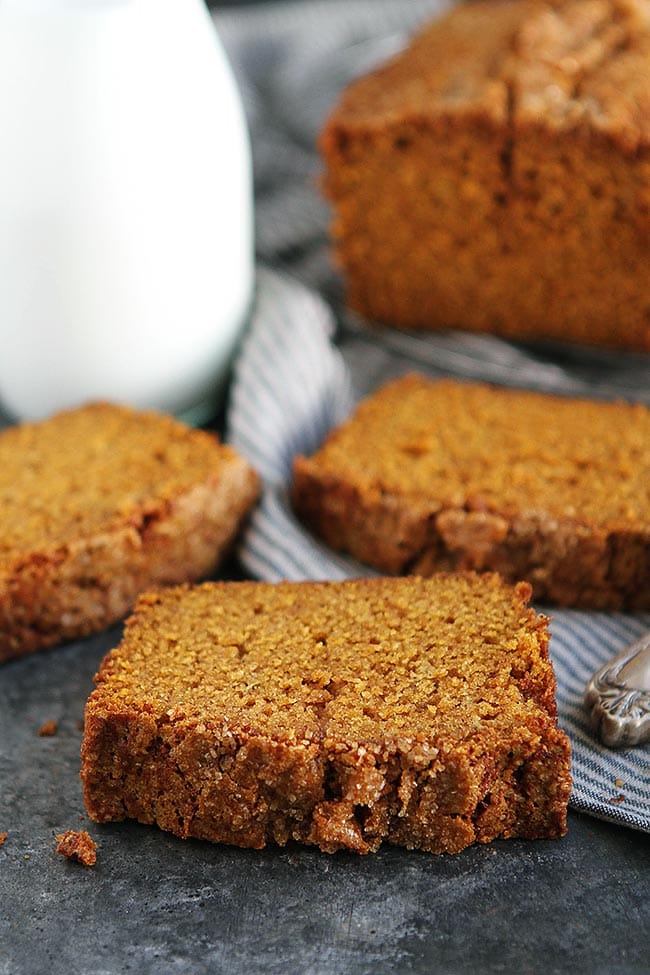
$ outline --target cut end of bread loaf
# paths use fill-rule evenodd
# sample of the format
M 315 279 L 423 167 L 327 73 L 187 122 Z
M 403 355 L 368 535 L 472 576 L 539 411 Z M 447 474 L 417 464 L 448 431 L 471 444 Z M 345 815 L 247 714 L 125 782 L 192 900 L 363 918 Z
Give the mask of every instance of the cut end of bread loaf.
M 0 661 L 95 632 L 122 618 L 132 607 L 138 593 L 149 587 L 203 578 L 213 572 L 229 548 L 258 493 L 258 477 L 247 462 L 212 434 L 190 428 L 168 416 L 100 403 L 58 414 L 47 421 L 8 428 L 0 436 Z
M 325 188 L 334 208 L 333 235 L 351 306 L 367 318 L 403 328 L 460 328 L 524 339 L 547 339 L 645 351 L 650 349 L 650 289 L 645 271 L 650 227 L 650 16 L 646 0 L 469 0 L 421 31 L 401 56 L 350 85 L 330 117 L 320 141 L 326 165 Z
M 100 822 L 133 818 L 177 834 L 255 848 L 295 840 L 331 852 L 344 849 L 367 854 L 384 842 L 441 853 L 502 837 L 556 837 L 564 834 L 570 785 L 568 741 L 557 725 L 546 619 L 526 607 L 529 586 L 507 587 L 497 577 L 468 575 L 368 580 L 337 583 L 210 583 L 141 596 L 120 646 L 105 658 L 86 709 L 82 776 L 89 817 Z

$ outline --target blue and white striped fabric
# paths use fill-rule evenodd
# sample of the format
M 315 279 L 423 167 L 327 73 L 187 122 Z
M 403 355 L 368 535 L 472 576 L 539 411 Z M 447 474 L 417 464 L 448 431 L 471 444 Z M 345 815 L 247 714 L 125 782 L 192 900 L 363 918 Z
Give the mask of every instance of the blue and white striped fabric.
M 257 299 L 250 327 L 234 370 L 226 436 L 260 471 L 264 484 L 263 497 L 241 544 L 240 559 L 251 576 L 266 580 L 337 579 L 374 573 L 352 560 L 335 555 L 308 534 L 293 516 L 287 497 L 293 456 L 314 451 L 329 429 L 347 416 L 356 400 L 391 377 L 410 369 L 559 392 L 650 401 L 650 367 L 647 357 L 524 347 L 491 337 L 451 333 L 423 336 L 366 328 L 347 314 L 340 300 L 339 283 L 328 258 L 327 211 L 317 191 L 318 162 L 313 140 L 340 87 L 352 76 L 392 51 L 422 18 L 449 5 L 443 0 L 303 0 L 216 14 L 215 21 L 237 71 L 250 120 L 256 177 L 258 271 Z M 550 610 L 553 616 L 551 650 L 557 676 L 560 723 L 571 738 L 573 753 L 573 808 L 613 822 L 650 832 L 650 746 L 614 751 L 601 746 L 590 733 L 582 705 L 583 690 L 593 671 L 650 627 L 650 616 Z
M 650 746 L 621 750 L 607 749 L 595 740 L 589 726 L 582 704 L 584 689 L 593 672 L 650 628 L 650 614 L 632 615 L 558 611 L 553 614 L 551 649 L 558 685 L 557 698 L 560 723 L 571 739 L 573 756 L 572 770 L 574 782 L 572 800 L 574 807 L 602 818 L 631 826 L 650 832 Z

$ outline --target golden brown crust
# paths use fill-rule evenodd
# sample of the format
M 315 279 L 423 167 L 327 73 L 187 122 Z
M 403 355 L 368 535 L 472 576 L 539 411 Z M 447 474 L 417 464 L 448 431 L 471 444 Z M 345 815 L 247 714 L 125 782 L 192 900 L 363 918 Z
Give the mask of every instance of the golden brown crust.
M 211 434 L 191 429 L 167 416 L 104 404 L 93 404 L 37 424 L 25 424 L 0 432 L 0 661 L 94 632 L 123 617 L 143 588 L 204 577 L 215 569 L 256 498 L 259 479 L 245 460 Z
M 340 583 L 210 583 L 141 596 L 120 646 L 104 659 L 86 710 L 81 772 L 87 812 L 97 822 L 133 818 L 187 836 L 259 848 L 291 839 L 316 845 L 328 853 L 342 848 L 366 854 L 384 841 L 435 852 L 452 852 L 499 836 L 554 837 L 564 833 L 570 786 L 568 740 L 557 727 L 554 676 L 548 656 L 547 620 L 526 607 L 530 586 L 506 587 L 496 576 L 457 575 L 432 578 L 359 580 Z
M 388 384 L 361 404 L 352 418 L 332 433 L 315 456 L 295 459 L 292 498 L 296 510 L 305 523 L 335 549 L 345 551 L 385 572 L 427 574 L 442 569 L 492 570 L 512 581 L 523 578 L 532 582 L 535 598 L 559 604 L 597 608 L 650 609 L 650 464 L 645 446 L 650 436 L 650 410 L 621 403 L 602 403 L 447 381 L 434 382 L 413 374 Z
M 469 0 L 423 30 L 403 54 L 350 86 L 333 112 L 320 139 L 326 166 L 325 186 L 334 208 L 333 234 L 337 258 L 346 276 L 350 304 L 368 318 L 405 328 L 464 328 L 520 338 L 546 338 L 646 351 L 650 348 L 649 292 L 644 271 L 650 222 L 650 9 L 646 0 Z

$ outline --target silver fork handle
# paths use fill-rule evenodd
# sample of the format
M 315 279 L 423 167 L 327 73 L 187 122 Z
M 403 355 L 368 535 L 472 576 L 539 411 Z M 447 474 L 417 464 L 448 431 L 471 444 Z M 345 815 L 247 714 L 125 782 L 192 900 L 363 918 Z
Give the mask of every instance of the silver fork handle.
M 598 670 L 587 686 L 584 697 L 584 702 L 593 726 L 605 744 L 612 747 L 623 747 L 636 745 L 650 739 L 650 632 L 646 634 Z

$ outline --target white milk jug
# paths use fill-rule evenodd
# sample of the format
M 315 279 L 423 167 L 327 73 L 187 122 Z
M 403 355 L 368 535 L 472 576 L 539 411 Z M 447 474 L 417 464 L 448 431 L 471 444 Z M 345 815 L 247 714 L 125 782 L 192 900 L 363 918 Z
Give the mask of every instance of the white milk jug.
M 0 0 L 0 407 L 18 418 L 33 418 L 92 399 L 103 398 L 197 416 L 222 383 L 248 308 L 253 278 L 251 164 L 245 123 L 235 83 L 203 0 Z

